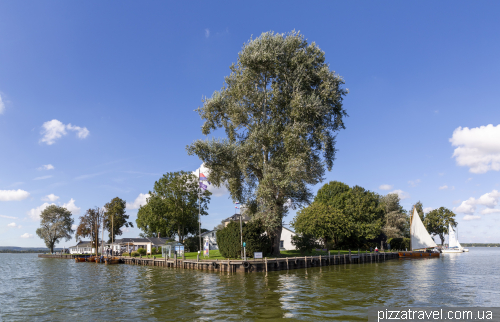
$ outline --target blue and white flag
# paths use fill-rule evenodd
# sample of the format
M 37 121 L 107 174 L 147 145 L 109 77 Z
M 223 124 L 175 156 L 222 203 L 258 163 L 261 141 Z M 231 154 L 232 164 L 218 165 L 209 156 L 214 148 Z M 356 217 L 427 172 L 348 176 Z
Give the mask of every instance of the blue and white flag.
M 206 185 L 201 182 L 199 184 L 201 189 L 206 190 L 207 189 L 207 185 Z

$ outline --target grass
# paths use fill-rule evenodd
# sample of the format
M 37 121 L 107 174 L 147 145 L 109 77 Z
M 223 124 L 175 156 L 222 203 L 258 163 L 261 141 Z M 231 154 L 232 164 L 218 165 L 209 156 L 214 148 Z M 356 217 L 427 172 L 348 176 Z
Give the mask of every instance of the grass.
M 299 250 L 288 250 L 286 251 L 281 251 L 281 255 L 277 258 L 295 257 L 314 256 L 327 256 L 328 252 L 320 250 L 314 250 L 309 253 L 301 254 Z M 210 250 L 210 257 L 204 257 L 202 252 L 200 255 L 200 260 L 207 259 L 213 260 L 216 259 L 223 260 L 227 260 L 227 258 L 222 256 L 218 250 Z M 185 259 L 190 260 L 196 260 L 198 252 L 189 252 L 185 254 Z M 331 255 L 338 255 L 340 251 L 340 255 L 349 254 L 349 250 L 330 250 Z M 142 256 L 145 258 L 152 258 L 153 256 L 156 258 L 162 258 L 162 254 L 155 254 L 157 255 L 152 255 Z M 229 258 L 232 260 L 237 260 L 241 258 Z M 357 254 L 357 250 L 350 253 Z M 124 254 L 121 256 L 128 256 L 128 253 Z M 275 258 L 275 256 L 270 256 L 267 258 Z M 365 253 L 365 251 L 360 250 L 360 253 Z

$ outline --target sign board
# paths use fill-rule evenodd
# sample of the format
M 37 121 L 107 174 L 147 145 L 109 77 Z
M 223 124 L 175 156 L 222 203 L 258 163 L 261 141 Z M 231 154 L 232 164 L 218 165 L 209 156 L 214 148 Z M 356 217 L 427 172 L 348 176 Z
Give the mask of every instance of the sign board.
M 246 247 L 246 242 L 243 242 L 243 247 Z
M 254 259 L 262 259 L 263 257 L 263 253 L 261 252 L 254 252 Z

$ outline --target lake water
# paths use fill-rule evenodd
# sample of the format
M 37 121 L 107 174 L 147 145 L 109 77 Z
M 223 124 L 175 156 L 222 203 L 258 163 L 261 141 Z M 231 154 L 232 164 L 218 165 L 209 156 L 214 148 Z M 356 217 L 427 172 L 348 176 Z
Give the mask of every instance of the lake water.
M 0 321 L 84 321 L 129 320 L 155 321 L 162 320 L 239 320 L 284 319 L 317 321 L 324 320 L 341 320 L 345 321 L 366 320 L 368 307 L 377 306 L 405 307 L 440 306 L 467 306 L 500 307 L 500 248 L 470 248 L 470 253 L 441 255 L 438 259 L 395 260 L 380 263 L 343 265 L 264 273 L 241 274 L 215 273 L 142 266 L 122 265 L 105 265 L 90 263 L 79 263 L 66 259 L 50 259 L 38 258 L 36 254 L 0 254 Z

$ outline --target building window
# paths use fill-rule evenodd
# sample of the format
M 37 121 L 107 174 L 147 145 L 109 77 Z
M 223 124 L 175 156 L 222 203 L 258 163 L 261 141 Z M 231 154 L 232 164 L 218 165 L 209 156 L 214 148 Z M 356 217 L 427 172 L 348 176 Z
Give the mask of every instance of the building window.
M 284 248 L 284 242 L 282 239 L 280 242 L 280 248 Z

